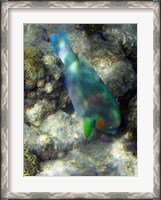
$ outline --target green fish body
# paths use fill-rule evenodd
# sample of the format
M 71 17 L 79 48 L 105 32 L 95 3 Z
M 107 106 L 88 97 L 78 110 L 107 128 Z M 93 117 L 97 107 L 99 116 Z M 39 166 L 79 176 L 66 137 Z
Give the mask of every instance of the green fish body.
M 66 79 L 66 83 L 69 95 L 75 110 L 84 120 L 84 130 L 86 137 L 89 137 L 91 133 L 94 126 L 98 129 L 104 132 L 109 134 L 113 134 L 120 125 L 121 119 L 119 107 L 117 101 L 107 87 L 99 77 L 95 71 L 93 67 L 87 59 L 81 54 L 77 57 L 74 53 L 66 36 L 62 29 L 59 34 L 52 35 L 51 39 L 54 50 L 57 55 L 62 61 L 66 69 L 66 73 L 65 75 Z

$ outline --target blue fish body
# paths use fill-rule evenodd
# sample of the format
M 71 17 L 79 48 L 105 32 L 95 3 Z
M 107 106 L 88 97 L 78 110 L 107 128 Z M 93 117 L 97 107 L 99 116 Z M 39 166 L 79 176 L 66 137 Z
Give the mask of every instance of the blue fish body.
M 73 51 L 71 46 L 63 30 L 61 30 L 60 33 L 52 35 L 51 39 L 53 48 L 56 54 L 62 61 L 66 69 L 66 74 L 65 72 L 66 79 L 66 83 L 69 95 L 75 110 L 84 119 L 85 125 L 85 133 L 88 137 L 91 133 L 93 126 L 102 131 L 108 133 L 113 133 L 120 125 L 121 119 L 120 112 L 117 101 L 107 87 L 99 77 L 90 63 L 83 55 L 79 54 L 78 58 Z

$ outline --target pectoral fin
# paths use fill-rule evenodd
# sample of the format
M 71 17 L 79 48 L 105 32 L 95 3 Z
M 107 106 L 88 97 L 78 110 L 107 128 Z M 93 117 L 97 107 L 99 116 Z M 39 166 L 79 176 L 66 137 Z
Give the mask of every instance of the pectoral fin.
M 86 137 L 89 137 L 93 129 L 94 125 L 94 123 L 92 119 L 90 118 L 84 118 L 84 132 Z

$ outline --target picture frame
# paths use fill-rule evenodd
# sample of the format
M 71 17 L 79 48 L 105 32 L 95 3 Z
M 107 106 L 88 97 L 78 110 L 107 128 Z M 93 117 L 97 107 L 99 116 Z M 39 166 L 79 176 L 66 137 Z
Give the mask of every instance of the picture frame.
M 1 25 L 1 39 L 2 37 L 1 46 L 1 75 L 2 79 L 1 84 L 1 111 L 2 115 L 1 126 L 1 152 L 2 157 L 1 162 L 1 195 L 2 199 L 37 199 L 41 198 L 46 199 L 75 199 L 79 198 L 92 199 L 90 198 L 99 199 L 160 199 L 160 120 L 159 122 L 160 114 L 160 85 L 159 81 L 160 75 L 160 43 L 159 39 L 160 33 L 160 21 L 159 17 L 160 9 L 160 5 L 159 1 L 128 1 L 124 2 L 114 1 L 83 1 L 79 2 L 73 1 L 33 1 L 2 1 L 1 4 L 1 18 L 2 16 Z M 9 25 L 9 10 L 12 9 L 24 9 L 22 8 L 33 9 L 49 8 L 80 9 L 97 8 L 101 9 L 105 8 L 130 9 L 138 8 L 147 9 L 153 9 L 153 53 L 153 111 L 153 154 L 154 158 L 153 163 L 153 192 L 69 192 L 10 192 L 9 189 L 9 182 L 10 164 L 9 159 L 11 159 L 9 153 L 8 149 L 10 148 L 8 143 L 10 135 L 9 130 L 10 111 L 8 102 L 12 101 L 9 97 L 10 90 L 8 86 L 10 80 L 8 74 L 10 70 L 9 65 L 8 45 L 9 41 L 8 39 Z

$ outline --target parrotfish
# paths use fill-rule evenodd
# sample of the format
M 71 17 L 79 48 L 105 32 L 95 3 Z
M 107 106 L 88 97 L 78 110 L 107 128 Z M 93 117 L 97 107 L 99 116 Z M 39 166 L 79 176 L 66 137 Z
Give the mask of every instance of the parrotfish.
M 63 29 L 60 29 L 59 33 L 51 35 L 51 40 L 53 48 L 56 54 L 61 60 L 65 67 L 65 80 L 69 95 L 75 110 L 78 114 L 78 115 L 84 119 L 84 132 L 86 137 L 89 137 L 94 127 L 99 130 L 105 133 L 110 134 L 114 134 L 119 126 L 121 122 L 121 118 L 120 111 L 118 103 L 110 91 L 101 79 L 97 74 L 93 67 L 90 63 L 81 53 L 77 56 L 73 51 L 71 46 Z

